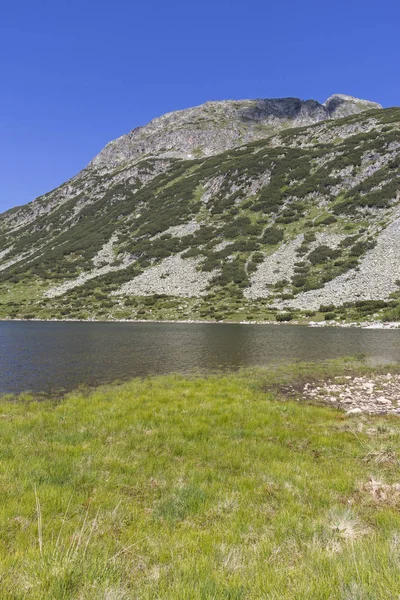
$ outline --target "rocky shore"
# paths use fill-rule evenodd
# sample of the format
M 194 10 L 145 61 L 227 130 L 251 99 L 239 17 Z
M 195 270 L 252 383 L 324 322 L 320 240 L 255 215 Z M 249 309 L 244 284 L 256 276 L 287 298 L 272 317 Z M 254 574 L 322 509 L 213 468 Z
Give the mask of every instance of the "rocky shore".
M 380 415 L 387 414 L 400 416 L 400 375 L 388 373 L 375 375 L 371 377 L 363 376 L 356 377 L 348 376 L 340 376 L 323 382 L 305 383 L 300 393 L 301 400 L 323 403 L 345 411 L 348 416 L 366 414 Z

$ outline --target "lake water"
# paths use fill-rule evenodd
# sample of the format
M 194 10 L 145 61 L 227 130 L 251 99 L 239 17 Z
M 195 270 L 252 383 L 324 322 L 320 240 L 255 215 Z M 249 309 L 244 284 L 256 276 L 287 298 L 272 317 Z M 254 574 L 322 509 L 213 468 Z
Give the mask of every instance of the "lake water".
M 396 362 L 400 361 L 400 330 L 365 330 L 353 328 L 311 328 L 304 326 L 291 326 L 223 324 L 100 323 L 14 322 L 0 322 L 0 393 L 25 391 L 46 392 L 64 389 L 70 390 L 81 384 L 93 385 L 140 376 L 177 372 L 184 373 L 196 370 L 234 369 L 244 366 L 265 365 L 282 362 L 313 361 L 365 353 L 371 363 Z

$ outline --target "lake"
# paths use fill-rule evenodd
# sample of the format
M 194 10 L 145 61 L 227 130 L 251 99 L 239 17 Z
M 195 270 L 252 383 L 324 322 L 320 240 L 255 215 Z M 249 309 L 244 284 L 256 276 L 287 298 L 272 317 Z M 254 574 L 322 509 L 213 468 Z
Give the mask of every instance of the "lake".
M 240 367 L 299 361 L 312 361 L 364 354 L 372 364 L 400 361 L 400 330 L 370 330 L 354 328 L 312 328 L 304 326 L 286 325 L 196 324 L 166 323 L 0 322 L 0 393 L 25 391 L 44 392 L 73 389 L 81 384 L 93 385 L 142 376 L 175 372 L 185 373 L 195 370 L 236 369 Z

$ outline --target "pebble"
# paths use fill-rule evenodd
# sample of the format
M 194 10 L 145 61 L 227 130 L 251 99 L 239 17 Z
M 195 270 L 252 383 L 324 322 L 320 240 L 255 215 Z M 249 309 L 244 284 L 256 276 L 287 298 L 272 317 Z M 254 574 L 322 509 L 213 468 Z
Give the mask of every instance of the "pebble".
M 355 415 L 363 413 L 372 414 L 387 414 L 400 415 L 400 375 L 388 373 L 383 375 L 377 375 L 373 377 L 355 377 L 347 376 L 326 381 L 321 386 L 321 380 L 313 385 L 307 382 L 303 389 L 303 400 L 310 399 L 335 405 L 344 410 L 347 415 Z M 338 380 L 345 381 L 341 385 Z M 384 396 L 382 393 L 384 387 Z
M 359 408 L 353 408 L 355 409 L 348 410 L 346 413 L 346 415 L 356 415 L 361 414 L 364 412 Z

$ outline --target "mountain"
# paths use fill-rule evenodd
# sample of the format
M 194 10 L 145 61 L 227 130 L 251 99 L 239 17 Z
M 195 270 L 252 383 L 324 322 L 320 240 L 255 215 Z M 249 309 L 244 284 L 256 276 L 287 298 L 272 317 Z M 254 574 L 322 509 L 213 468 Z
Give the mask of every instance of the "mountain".
M 368 317 L 397 319 L 400 314 L 400 108 L 383 109 L 379 104 L 336 94 L 323 103 L 293 98 L 210 102 L 197 107 L 166 114 L 108 144 L 77 176 L 29 204 L 0 214 L 0 318 L 137 318 L 271 319 L 310 318 L 364 319 Z
M 333 95 L 322 105 L 313 100 L 304 101 L 294 98 L 209 102 L 200 106 L 167 114 L 150 122 L 147 126 L 138 128 L 107 145 L 101 153 L 92 161 L 91 166 L 108 170 L 128 161 L 136 161 L 149 155 L 172 158 L 190 159 L 218 154 L 228 149 L 259 139 L 265 138 L 278 129 L 308 125 L 329 119 L 356 114 L 368 109 L 381 108 L 378 104 L 342 95 Z

